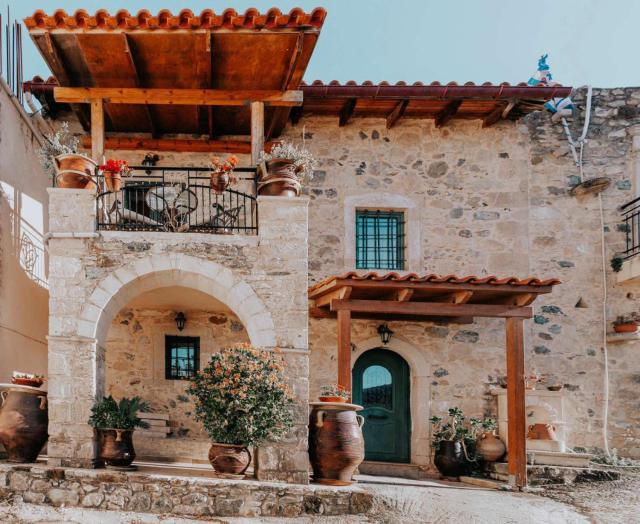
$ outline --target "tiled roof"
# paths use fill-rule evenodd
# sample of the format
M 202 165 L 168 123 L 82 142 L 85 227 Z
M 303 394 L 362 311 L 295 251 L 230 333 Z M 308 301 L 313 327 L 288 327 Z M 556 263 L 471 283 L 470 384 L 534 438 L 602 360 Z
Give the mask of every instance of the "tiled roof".
M 560 280 L 553 278 L 544 280 L 534 277 L 530 277 L 522 279 L 513 276 L 509 277 L 501 278 L 494 276 L 479 277 L 474 275 L 459 277 L 452 274 L 448 275 L 426 274 L 421 276 L 415 273 L 401 274 L 394 272 L 379 274 L 375 272 L 360 273 L 353 271 L 340 275 L 335 275 L 327 278 L 309 288 L 310 292 L 331 282 L 337 280 L 347 280 L 392 281 L 423 283 L 427 282 L 434 283 L 447 283 L 481 285 L 485 284 L 496 285 L 527 286 L 553 286 L 561 283 Z
M 521 82 L 513 86 L 507 82 L 501 82 L 500 84 L 496 84 L 489 82 L 484 82 L 481 84 L 477 84 L 471 81 L 460 84 L 454 81 L 444 84 L 438 81 L 434 81 L 428 84 L 418 81 L 414 82 L 411 84 L 404 81 L 397 81 L 395 84 L 387 81 L 383 81 L 376 83 L 368 80 L 361 83 L 352 80 L 342 83 L 338 80 L 334 80 L 327 82 L 320 80 L 315 80 L 309 84 L 304 83 L 301 85 L 320 86 L 406 86 L 458 86 L 493 87 L 501 86 L 514 87 L 531 87 L 525 82 Z M 562 87 L 559 83 L 552 87 Z M 551 86 L 541 85 L 537 88 L 545 87 L 549 87 Z
M 293 28 L 297 29 L 310 28 L 321 28 L 327 12 L 322 8 L 316 8 L 310 13 L 305 13 L 301 8 L 294 8 L 286 15 L 276 8 L 269 9 L 266 13 L 260 13 L 257 9 L 251 8 L 240 14 L 233 9 L 226 9 L 217 15 L 212 9 L 205 9 L 198 16 L 188 9 L 183 9 L 176 15 L 166 9 L 160 10 L 155 16 L 149 10 L 141 10 L 135 15 L 131 15 L 126 9 L 119 10 L 113 15 L 103 9 L 96 11 L 92 16 L 86 10 L 77 10 L 71 15 L 60 9 L 49 15 L 42 10 L 38 10 L 24 20 L 28 29 L 120 29 L 135 30 L 158 29 L 279 29 Z

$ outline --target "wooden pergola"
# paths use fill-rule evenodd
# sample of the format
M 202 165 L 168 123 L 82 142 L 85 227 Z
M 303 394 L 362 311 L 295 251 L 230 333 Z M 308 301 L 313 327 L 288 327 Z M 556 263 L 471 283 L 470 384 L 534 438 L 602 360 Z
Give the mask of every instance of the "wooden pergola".
M 352 272 L 339 276 L 332 276 L 309 288 L 310 316 L 316 318 L 337 318 L 338 384 L 351 390 L 351 319 L 433 321 L 446 321 L 456 323 L 471 323 L 477 317 L 505 318 L 508 416 L 509 424 L 508 440 L 509 454 L 508 458 L 510 482 L 519 487 L 526 486 L 526 445 L 525 382 L 523 321 L 533 316 L 532 304 L 539 294 L 551 293 L 553 286 L 561 282 L 556 279 L 541 280 L 536 278 L 519 279 L 514 277 L 500 279 L 492 276 L 481 278 L 473 276 L 460 278 L 453 275 L 443 276 L 431 274 L 420 276 L 415 274 L 401 275 L 394 273 L 380 275 L 376 273 L 359 274 Z

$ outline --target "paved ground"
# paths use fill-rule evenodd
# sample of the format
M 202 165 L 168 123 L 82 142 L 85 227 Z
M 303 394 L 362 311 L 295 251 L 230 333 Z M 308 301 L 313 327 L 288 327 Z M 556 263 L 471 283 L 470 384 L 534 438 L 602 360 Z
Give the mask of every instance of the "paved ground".
M 621 481 L 592 483 L 573 486 L 557 486 L 530 493 L 521 493 L 482 489 L 454 483 L 427 481 L 403 481 L 381 478 L 361 478 L 362 485 L 378 494 L 381 502 L 372 518 L 323 518 L 295 519 L 296 523 L 352 524 L 370 522 L 385 524 L 449 523 L 462 524 L 505 524 L 509 523 L 562 524 L 594 523 L 611 524 L 640 522 L 640 475 L 626 475 Z M 166 518 L 153 515 L 50 507 L 3 501 L 0 505 L 0 522 L 4 524 L 56 524 L 60 523 L 141 524 L 202 524 L 201 520 Z M 282 522 L 282 519 L 224 519 L 208 521 L 210 522 L 237 524 L 262 522 L 267 523 Z

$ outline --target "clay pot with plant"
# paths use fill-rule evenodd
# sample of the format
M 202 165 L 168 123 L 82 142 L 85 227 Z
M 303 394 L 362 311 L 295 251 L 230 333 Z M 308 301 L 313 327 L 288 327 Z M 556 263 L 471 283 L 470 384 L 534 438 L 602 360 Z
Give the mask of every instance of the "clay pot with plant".
M 46 174 L 54 179 L 56 187 L 62 188 L 95 190 L 97 186 L 95 176 L 97 165 L 92 159 L 77 152 L 79 140 L 70 132 L 68 122 L 63 122 L 59 130 L 52 134 L 44 134 L 44 143 L 38 152 L 39 159 Z
M 486 462 L 495 462 L 501 459 L 504 455 L 506 451 L 506 447 L 502 440 L 496 434 L 497 425 L 495 420 L 490 418 L 484 419 L 471 419 L 472 426 L 476 426 L 478 435 L 476 446 L 476 451 L 479 457 Z
M 319 401 L 324 402 L 347 402 L 351 396 L 351 392 L 342 386 L 335 384 L 329 384 L 321 386 L 321 391 L 319 397 Z
M 316 162 L 312 154 L 303 147 L 299 147 L 289 142 L 282 142 L 272 148 L 269 153 L 261 152 L 259 162 L 258 195 L 294 197 L 300 194 L 302 183 L 311 179 Z
M 639 330 L 638 329 L 639 323 L 633 315 L 623 315 L 617 317 L 613 324 L 614 331 L 617 333 L 633 333 Z
M 100 460 L 108 466 L 119 468 L 129 468 L 136 457 L 132 437 L 135 428 L 149 429 L 149 424 L 138 417 L 138 413 L 150 411 L 149 405 L 139 397 L 123 398 L 119 401 L 110 396 L 95 401 L 91 411 L 91 415 L 88 422 L 97 431 L 99 447 L 98 454 Z
M 45 376 L 43 375 L 14 371 L 12 375 L 11 382 L 12 384 L 31 387 L 37 388 L 41 387 L 45 380 Z
M 223 161 L 220 157 L 214 156 L 211 160 L 211 165 L 212 171 L 210 177 L 210 186 L 214 193 L 220 195 L 226 191 L 230 185 L 234 184 L 238 181 L 232 174 L 238 162 L 237 157 L 232 155 Z
M 209 461 L 216 472 L 223 475 L 243 476 L 253 459 L 248 447 L 257 446 L 267 441 L 276 441 L 285 436 L 293 426 L 292 409 L 293 399 L 286 381 L 282 356 L 275 352 L 258 349 L 248 344 L 242 344 L 225 349 L 213 355 L 207 366 L 190 381 L 187 391 L 195 400 L 195 419 L 202 423 L 212 442 L 209 453 Z
M 131 170 L 126 160 L 108 159 L 104 165 L 99 166 L 99 169 L 102 173 L 104 177 L 105 187 L 108 192 L 116 192 L 122 190 L 122 178 L 129 176 Z

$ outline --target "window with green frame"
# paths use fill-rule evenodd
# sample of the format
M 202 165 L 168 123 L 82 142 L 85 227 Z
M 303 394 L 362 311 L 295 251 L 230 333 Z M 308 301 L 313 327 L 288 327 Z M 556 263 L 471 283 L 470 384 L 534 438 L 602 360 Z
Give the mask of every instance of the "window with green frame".
M 199 363 L 200 341 L 199 337 L 173 336 L 165 335 L 165 379 L 170 380 L 186 380 L 194 377 L 199 369 Z
M 366 210 L 356 210 L 356 269 L 374 269 L 403 270 L 405 265 L 405 213 L 400 211 Z

